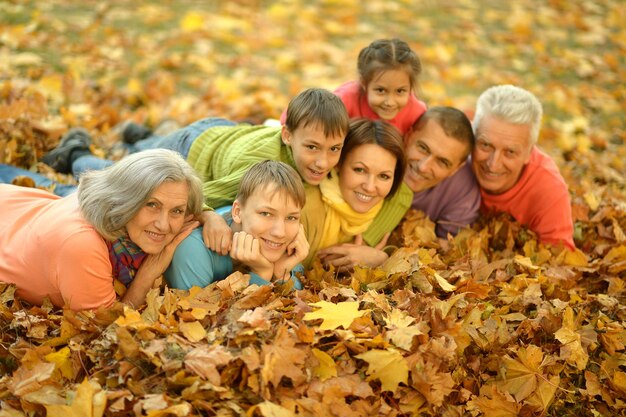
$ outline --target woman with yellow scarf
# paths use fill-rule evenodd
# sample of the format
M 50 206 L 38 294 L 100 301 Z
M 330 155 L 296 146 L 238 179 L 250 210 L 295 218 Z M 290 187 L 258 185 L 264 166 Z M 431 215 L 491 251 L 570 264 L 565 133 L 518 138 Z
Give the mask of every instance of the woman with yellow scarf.
M 309 256 L 304 262 L 305 267 L 309 267 L 318 250 L 336 244 L 351 242 L 368 228 L 382 207 L 385 200 L 393 196 L 402 184 L 406 162 L 402 137 L 395 127 L 383 120 L 353 119 L 346 137 L 338 165 L 318 187 L 307 187 L 306 203 L 301 218 L 310 246 Z M 398 218 L 393 228 L 402 219 Z

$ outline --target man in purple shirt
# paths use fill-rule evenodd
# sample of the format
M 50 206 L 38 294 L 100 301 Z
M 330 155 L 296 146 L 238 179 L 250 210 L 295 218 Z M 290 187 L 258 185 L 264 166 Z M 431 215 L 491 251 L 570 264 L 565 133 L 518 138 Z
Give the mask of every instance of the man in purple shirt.
M 408 165 L 404 181 L 415 192 L 412 207 L 422 211 L 436 224 L 437 237 L 446 238 L 448 233 L 455 235 L 459 229 L 468 225 L 478 218 L 480 203 L 480 190 L 467 159 L 474 146 L 474 137 L 470 121 L 464 113 L 452 107 L 432 107 L 418 120 L 405 138 L 405 148 L 407 153 Z

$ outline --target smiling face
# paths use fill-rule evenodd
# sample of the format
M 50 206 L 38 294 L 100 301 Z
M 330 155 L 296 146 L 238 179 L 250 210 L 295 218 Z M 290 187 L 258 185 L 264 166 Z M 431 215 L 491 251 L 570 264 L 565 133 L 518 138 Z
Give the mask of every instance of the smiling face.
M 388 195 L 392 187 L 397 159 L 392 153 L 376 144 L 364 144 L 353 149 L 345 158 L 339 170 L 339 185 L 342 196 L 355 212 L 364 213 L 371 209 Z
M 158 186 L 145 204 L 127 224 L 126 229 L 130 239 L 148 254 L 159 254 L 166 245 L 170 243 L 183 226 L 188 199 L 189 189 L 187 182 L 175 182 L 167 181 Z
M 237 200 L 233 203 L 232 212 L 233 221 L 241 225 L 241 230 L 259 239 L 261 254 L 271 262 L 277 262 L 285 252 L 288 244 L 294 240 L 299 230 L 301 207 L 284 191 L 274 189 L 270 184 L 253 192 L 243 205 Z
M 289 131 L 286 127 L 283 127 L 282 134 L 282 138 L 284 143 L 291 146 L 297 171 L 305 182 L 312 185 L 318 185 L 326 176 L 331 169 L 335 167 L 339 159 L 345 136 L 345 134 L 325 136 L 323 127 L 319 124 L 309 124 L 305 126 L 300 126 L 293 131 Z
M 408 102 L 411 92 L 411 85 L 409 76 L 405 69 L 391 69 L 382 72 L 368 83 L 366 90 L 368 104 L 373 111 L 383 120 L 390 120 L 396 117 L 399 112 L 405 107 Z
M 407 185 L 415 192 L 420 192 L 435 186 L 444 179 L 454 174 L 462 165 L 467 157 L 469 145 L 447 135 L 443 129 L 436 120 L 430 119 L 419 129 L 409 133 L 406 143 L 408 165 L 404 180 Z
M 510 123 L 493 116 L 486 116 L 481 120 L 476 137 L 476 145 L 472 154 L 472 167 L 481 188 L 492 194 L 501 194 L 510 189 L 517 183 L 524 167 L 529 161 L 532 148 L 530 126 Z

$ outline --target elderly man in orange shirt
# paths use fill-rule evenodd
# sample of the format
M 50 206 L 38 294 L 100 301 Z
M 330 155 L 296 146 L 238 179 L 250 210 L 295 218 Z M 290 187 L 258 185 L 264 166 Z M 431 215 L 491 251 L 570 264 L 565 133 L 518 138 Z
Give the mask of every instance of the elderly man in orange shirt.
M 472 166 L 481 190 L 481 212 L 498 211 L 510 213 L 519 223 L 527 226 L 538 235 L 540 242 L 555 245 L 562 244 L 570 249 L 574 249 L 572 216 L 570 198 L 567 186 L 554 161 L 536 146 L 539 133 L 543 110 L 540 102 L 533 94 L 521 88 L 510 85 L 501 85 L 492 87 L 483 92 L 478 99 L 473 124 L 476 140 L 476 144 L 472 154 Z

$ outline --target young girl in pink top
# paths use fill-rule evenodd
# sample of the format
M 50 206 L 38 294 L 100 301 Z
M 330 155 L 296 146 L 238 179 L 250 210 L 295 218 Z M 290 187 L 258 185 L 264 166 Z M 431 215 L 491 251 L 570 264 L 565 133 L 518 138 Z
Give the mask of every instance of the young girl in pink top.
M 372 120 L 384 120 L 395 126 L 403 136 L 408 132 L 416 121 L 426 110 L 425 102 L 419 101 L 415 93 L 421 69 L 421 62 L 418 56 L 404 41 L 393 38 L 376 40 L 360 51 L 358 58 L 357 65 L 359 80 L 347 82 L 336 89 L 334 93 L 342 99 L 350 118 L 364 118 Z M 281 116 L 280 121 L 284 126 L 286 118 L 286 109 Z
M 343 101 L 351 118 L 360 117 L 376 120 L 383 119 L 394 125 L 403 136 L 426 110 L 426 105 L 418 99 L 415 93 L 421 69 L 421 63 L 419 58 L 405 41 L 394 39 L 380 39 L 373 42 L 359 53 L 357 65 L 359 80 L 347 82 L 339 87 L 334 91 Z

